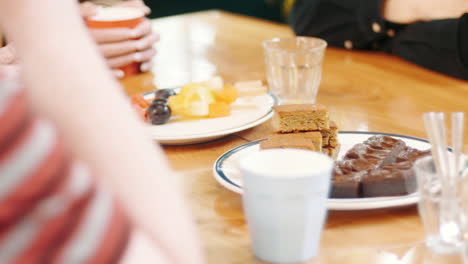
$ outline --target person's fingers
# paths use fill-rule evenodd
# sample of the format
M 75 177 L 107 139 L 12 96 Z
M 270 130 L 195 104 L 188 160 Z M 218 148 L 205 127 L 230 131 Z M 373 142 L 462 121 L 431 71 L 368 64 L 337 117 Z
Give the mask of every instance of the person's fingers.
M 140 70 L 143 72 L 147 72 L 151 71 L 153 66 L 153 62 L 151 61 L 147 61 L 149 62 L 145 62 L 141 64 Z
M 144 19 L 144 21 L 138 25 L 135 29 L 132 30 L 132 38 L 140 38 L 149 34 L 152 32 L 152 25 L 149 19 Z
M 15 50 L 12 46 L 11 44 L 1 48 L 0 49 L 0 65 L 5 65 L 15 63 L 17 58 L 16 59 L 16 54 Z
M 100 44 L 107 43 L 111 43 L 123 41 L 131 39 L 137 39 L 149 34 L 152 30 L 150 21 L 146 19 L 139 25 L 135 29 L 121 28 L 99 29 L 90 29 L 91 34 L 93 38 L 96 42 Z
M 123 78 L 124 76 L 125 78 L 125 73 L 121 70 L 117 69 L 113 69 L 112 72 L 115 77 L 119 79 Z
M 136 8 L 142 11 L 147 15 L 151 13 L 151 9 L 144 4 L 143 1 L 139 0 L 131 0 L 127 1 L 124 1 L 117 4 L 117 6 L 124 7 L 131 7 Z
M 100 43 L 110 43 L 124 41 L 132 38 L 132 31 L 131 29 L 123 28 L 111 28 L 109 29 L 90 29 L 90 32 L 95 42 Z
M 141 39 L 137 40 L 131 40 L 113 43 L 101 44 L 99 48 L 104 57 L 109 58 L 140 51 L 146 50 L 152 47 L 159 39 L 159 35 L 155 33 L 152 33 Z
M 116 68 L 124 66 L 129 64 L 133 62 L 145 62 L 150 61 L 155 54 L 156 54 L 156 50 L 152 49 L 148 49 L 148 50 L 143 51 L 125 55 L 123 56 L 107 59 L 107 64 L 112 68 Z
M 96 15 L 98 7 L 94 4 L 90 2 L 85 2 L 80 4 L 80 10 L 81 16 L 86 17 L 90 17 Z

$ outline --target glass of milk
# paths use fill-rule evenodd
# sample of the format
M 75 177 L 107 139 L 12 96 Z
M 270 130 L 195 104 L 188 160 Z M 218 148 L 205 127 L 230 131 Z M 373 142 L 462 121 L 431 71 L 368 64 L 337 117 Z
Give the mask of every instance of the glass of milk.
M 329 192 L 333 165 L 333 160 L 324 154 L 307 150 L 291 149 L 270 149 L 257 152 L 243 158 L 239 162 L 243 183 L 243 205 L 251 236 L 253 251 L 256 257 L 261 260 L 272 263 L 294 263 L 306 261 L 314 258 L 317 254 L 322 230 L 327 213 L 326 204 Z

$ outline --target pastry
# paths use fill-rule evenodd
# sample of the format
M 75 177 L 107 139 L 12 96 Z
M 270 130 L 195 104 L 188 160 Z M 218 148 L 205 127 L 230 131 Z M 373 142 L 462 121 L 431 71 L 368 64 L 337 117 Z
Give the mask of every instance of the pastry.
M 337 132 L 337 126 L 335 122 L 330 120 L 329 123 L 329 129 L 323 129 L 319 131 L 321 132 L 323 139 L 323 146 L 328 147 L 335 147 L 338 145 Z
M 322 153 L 326 154 L 332 158 L 335 159 L 337 158 L 340 148 L 340 146 L 339 144 L 334 147 L 330 146 L 322 146 Z
M 288 105 L 281 105 L 273 107 L 275 114 L 272 121 L 275 132 L 286 133 L 306 131 L 311 131 L 329 129 L 329 116 L 327 108 L 325 106 L 316 104 L 292 104 Z
M 322 151 L 322 136 L 320 132 L 307 132 L 303 133 L 279 134 L 273 134 L 269 136 L 269 138 L 259 143 L 261 149 L 281 148 L 295 148 L 306 149 L 314 151 Z

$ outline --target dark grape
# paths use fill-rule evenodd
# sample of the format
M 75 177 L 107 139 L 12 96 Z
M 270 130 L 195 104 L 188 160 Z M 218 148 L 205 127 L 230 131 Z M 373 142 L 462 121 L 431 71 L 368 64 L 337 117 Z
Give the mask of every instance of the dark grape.
M 163 99 L 156 99 L 152 101 L 151 104 L 151 105 L 156 104 L 165 104 L 163 105 L 167 104 L 167 100 Z
M 160 89 L 155 91 L 155 99 L 162 99 L 166 100 L 171 96 L 175 95 L 176 94 L 174 90 L 175 89 Z
M 153 100 L 153 103 L 149 106 L 147 110 L 147 114 L 148 118 L 153 125 L 160 125 L 166 123 L 169 119 L 171 115 L 171 111 L 170 107 L 166 104 L 159 101 L 155 103 Z

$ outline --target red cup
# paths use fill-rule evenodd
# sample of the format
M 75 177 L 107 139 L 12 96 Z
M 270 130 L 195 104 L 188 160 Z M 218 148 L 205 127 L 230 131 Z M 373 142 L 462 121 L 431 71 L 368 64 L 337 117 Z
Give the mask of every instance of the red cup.
M 126 7 L 110 7 L 108 8 L 99 8 L 95 16 L 89 17 L 85 19 L 86 23 L 89 28 L 98 29 L 121 28 L 134 28 L 143 22 L 145 16 L 144 12 L 138 9 Z M 136 74 L 141 73 L 141 62 L 135 62 L 118 68 L 123 71 L 125 76 L 135 75 Z

